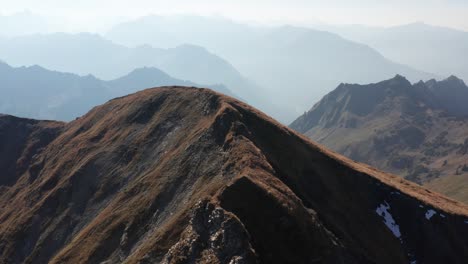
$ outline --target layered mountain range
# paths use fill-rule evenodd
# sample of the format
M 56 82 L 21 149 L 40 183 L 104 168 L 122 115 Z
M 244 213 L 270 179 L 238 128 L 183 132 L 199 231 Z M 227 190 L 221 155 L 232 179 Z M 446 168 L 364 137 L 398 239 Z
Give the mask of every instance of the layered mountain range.
M 468 88 L 463 81 L 454 76 L 441 81 L 431 80 L 412 84 L 401 75 L 392 79 L 378 83 L 366 85 L 343 84 L 327 95 L 310 110 L 293 122 L 290 126 L 314 140 L 354 160 L 366 163 L 386 171 L 400 175 L 412 181 L 430 186 L 434 190 L 442 192 L 461 201 L 468 202 L 468 103 Z
M 256 82 L 265 92 L 260 96 L 267 96 L 270 101 L 288 110 L 287 116 L 282 120 L 288 123 L 310 107 L 310 101 L 315 102 L 342 82 L 362 83 L 375 82 L 392 77 L 396 74 L 403 74 L 413 81 L 433 78 L 437 75 L 396 63 L 381 55 L 378 50 L 361 43 L 351 41 L 333 33 L 309 28 L 288 25 L 282 26 L 269 26 L 251 25 L 217 17 L 185 16 L 158 16 L 154 15 L 140 18 L 116 25 L 104 37 L 121 44 L 133 46 L 147 43 L 157 47 L 171 47 L 185 43 L 189 43 L 202 46 L 226 59 L 247 78 Z M 243 94 L 237 93 L 245 98 Z
M 292 120 L 291 113 L 271 103 L 271 99 L 265 97 L 266 92 L 252 81 L 246 78 L 226 60 L 203 47 L 184 43 L 168 48 L 160 48 L 143 43 L 134 47 L 129 47 L 117 44 L 96 34 L 86 33 L 71 34 L 67 33 L 55 33 L 51 34 L 36 34 L 19 36 L 7 38 L 0 38 L 0 59 L 14 67 L 30 66 L 37 65 L 52 70 L 72 73 L 80 75 L 92 75 L 103 80 L 112 80 L 123 76 L 136 69 L 147 67 L 156 68 L 179 80 L 186 80 L 203 85 L 223 85 L 240 97 L 259 108 L 270 113 L 280 119 L 286 120 L 285 116 L 289 116 L 288 120 Z M 147 87 L 158 85 L 166 85 L 165 84 L 153 84 Z M 180 85 L 180 83 L 172 83 L 169 85 Z
M 194 83 L 174 78 L 154 67 L 139 68 L 118 79 L 107 81 L 100 80 L 91 75 L 81 76 L 74 74 L 51 71 L 36 65 L 35 66 L 14 68 L 0 61 L 0 113 L 30 118 L 53 119 L 64 121 L 69 121 L 86 113 L 94 106 L 104 103 L 112 98 L 126 95 L 148 87 L 170 85 L 199 86 Z M 222 93 L 234 96 L 224 85 L 211 85 L 210 87 Z
M 6 115 L 0 117 L 0 263 L 465 263 L 468 258 L 468 207 L 403 179 L 352 161 L 321 147 L 242 102 L 206 89 L 175 87 L 164 87 L 151 89 L 115 99 L 95 108 L 85 115 L 69 123 L 23 119 Z
M 351 83 L 365 83 L 376 82 L 398 74 L 404 75 L 412 82 L 454 74 L 465 79 L 468 75 L 466 62 L 460 58 L 467 53 L 468 32 L 418 23 L 386 28 L 370 27 L 356 25 L 344 26 L 334 26 L 319 24 L 310 27 L 288 26 L 265 26 L 236 22 L 225 18 L 182 15 L 160 16 L 153 15 L 137 18 L 114 26 L 101 36 L 87 33 L 73 34 L 49 32 L 63 31 L 58 23 L 30 13 L 25 12 L 11 16 L 0 16 L 0 25 L 6 25 L 0 31 L 0 58 L 16 67 L 37 64 L 50 69 L 84 75 L 92 74 L 102 79 L 115 79 L 139 67 L 156 67 L 176 78 L 202 84 L 222 84 L 247 101 L 285 123 L 289 123 L 301 113 L 342 82 Z M 89 63 L 89 58 L 94 58 L 93 63 Z
M 360 26 L 358 25 L 346 26 L 323 26 L 322 29 L 337 33 L 348 39 L 369 45 L 377 50 L 389 59 L 426 71 L 435 73 L 446 76 L 454 74 L 466 80 L 468 79 L 468 61 L 461 59 L 468 51 L 468 32 L 445 27 L 431 25 L 420 22 L 385 28 Z

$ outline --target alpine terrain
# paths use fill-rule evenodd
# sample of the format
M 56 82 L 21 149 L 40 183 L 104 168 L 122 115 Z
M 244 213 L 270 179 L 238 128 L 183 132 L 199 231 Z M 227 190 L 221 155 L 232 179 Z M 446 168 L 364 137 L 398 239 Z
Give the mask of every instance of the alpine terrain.
M 454 76 L 441 81 L 431 80 L 412 84 L 400 75 L 392 79 L 378 83 L 369 85 L 343 84 L 327 95 L 310 110 L 293 122 L 290 126 L 314 140 L 354 160 L 366 163 L 386 171 L 400 175 L 409 180 L 426 185 L 432 189 L 464 202 L 468 202 L 468 103 L 468 88 L 463 81 Z
M 24 119 L 6 115 L 0 117 L 0 263 L 465 263 L 468 258 L 468 207 L 404 179 L 349 160 L 316 144 L 251 107 L 237 100 L 206 89 L 175 87 L 164 87 L 146 90 L 109 101 L 70 123 Z M 376 107 L 350 101 L 357 120 L 348 122 L 349 126 L 357 126 L 361 120 L 357 119 Z M 343 86 L 327 97 L 337 96 L 350 86 Z M 394 90 L 395 95 L 413 86 Z M 421 105 L 407 110 L 417 112 Z M 412 127 L 408 133 L 419 135 Z M 433 110 L 433 116 L 443 115 Z M 405 81 L 398 78 L 390 83 Z

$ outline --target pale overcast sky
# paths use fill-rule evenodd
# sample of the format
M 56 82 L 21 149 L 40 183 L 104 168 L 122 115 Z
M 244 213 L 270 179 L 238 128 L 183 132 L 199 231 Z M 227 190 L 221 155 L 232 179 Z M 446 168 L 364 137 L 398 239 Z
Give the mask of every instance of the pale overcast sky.
M 115 18 L 144 16 L 151 13 L 158 14 L 171 14 L 182 13 L 186 14 L 219 15 L 239 20 L 270 23 L 275 22 L 303 24 L 309 24 L 319 21 L 331 24 L 361 24 L 379 26 L 387 26 L 403 24 L 414 22 L 425 22 L 430 24 L 453 27 L 468 30 L 468 0 L 283 0 L 172 0 L 166 1 L 154 0 L 18 0 L 1 0 L 0 9 L 0 14 L 10 14 L 26 10 L 44 15 L 63 16 L 73 19 L 77 23 L 84 23 L 87 28 L 100 21 L 111 21 Z

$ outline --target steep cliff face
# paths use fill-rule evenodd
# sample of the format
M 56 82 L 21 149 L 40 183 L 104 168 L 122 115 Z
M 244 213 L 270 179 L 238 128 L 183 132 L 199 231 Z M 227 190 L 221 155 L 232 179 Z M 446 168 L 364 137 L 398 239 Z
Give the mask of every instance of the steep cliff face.
M 95 108 L 86 115 L 68 124 L 41 122 L 37 123 L 53 127 L 57 134 L 31 157 L 26 170 L 16 169 L 16 180 L 0 192 L 0 263 L 296 263 L 441 263 L 463 263 L 468 257 L 468 207 L 399 178 L 348 160 L 313 143 L 247 105 L 236 100 L 205 89 L 167 87 L 147 90 L 111 101 Z M 24 133 L 22 126 L 12 126 L 14 133 Z M 16 119 L 17 124 L 34 121 Z M 9 141 L 1 134 L 0 142 Z M 37 137 L 28 137 L 26 144 Z M 6 153 L 2 143 L 0 153 Z
M 323 145 L 354 160 L 372 165 L 382 170 L 399 175 L 417 183 L 426 185 L 432 189 L 464 202 L 468 202 L 468 164 L 467 159 L 468 151 L 468 110 L 466 102 L 468 101 L 468 87 L 459 79 L 453 76 L 442 81 L 433 80 L 411 84 L 400 75 L 395 78 L 374 84 L 365 85 L 343 84 L 326 96 L 309 111 L 292 123 L 291 127 Z

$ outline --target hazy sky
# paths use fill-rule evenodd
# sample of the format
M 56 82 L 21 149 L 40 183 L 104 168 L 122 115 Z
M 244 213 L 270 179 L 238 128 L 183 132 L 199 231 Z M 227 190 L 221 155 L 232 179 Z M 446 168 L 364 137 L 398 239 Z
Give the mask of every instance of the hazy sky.
M 468 30 L 468 0 L 283 0 L 170 0 L 166 1 L 156 0 L 20 0 L 2 0 L 0 7 L 0 14 L 10 14 L 25 10 L 40 14 L 66 17 L 90 29 L 100 23 L 104 24 L 123 19 L 146 15 L 150 13 L 159 14 L 173 14 L 177 13 L 211 15 L 219 15 L 239 20 L 270 23 L 275 22 L 303 24 L 315 23 L 319 21 L 332 24 L 362 24 L 380 26 L 387 26 L 422 21 L 430 24 L 453 27 Z

